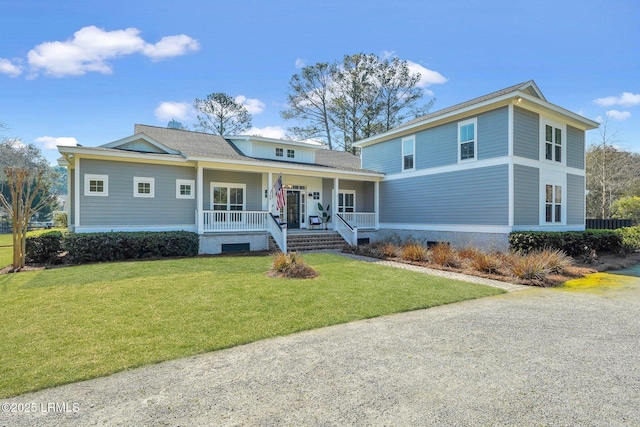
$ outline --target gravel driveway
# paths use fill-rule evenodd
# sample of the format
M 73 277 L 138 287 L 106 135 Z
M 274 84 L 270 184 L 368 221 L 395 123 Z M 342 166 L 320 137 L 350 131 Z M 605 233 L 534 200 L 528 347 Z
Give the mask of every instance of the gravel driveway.
M 10 405 L 27 404 L 37 413 L 0 413 L 2 426 L 70 425 L 177 426 L 200 425 L 400 425 L 476 426 L 481 425 L 640 426 L 640 285 L 630 285 L 623 289 L 592 292 L 573 292 L 550 289 L 531 289 L 498 296 L 330 327 L 124 372 L 103 378 L 51 389 L 1 401 Z

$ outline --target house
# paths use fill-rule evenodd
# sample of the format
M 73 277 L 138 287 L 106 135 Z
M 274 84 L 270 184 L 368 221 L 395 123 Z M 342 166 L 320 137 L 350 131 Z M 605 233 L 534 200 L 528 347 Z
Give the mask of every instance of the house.
M 314 144 L 250 136 L 219 136 L 175 129 L 136 125 L 132 136 L 97 147 L 58 147 L 62 156 L 58 163 L 69 168 L 70 210 L 69 229 L 76 232 L 190 230 L 200 234 L 200 253 L 218 253 L 230 250 L 263 250 L 269 248 L 269 235 L 285 251 L 292 234 L 315 228 L 309 217 L 321 217 L 329 210 L 330 220 L 320 225 L 335 231 L 349 244 L 395 236 L 426 241 L 446 241 L 459 246 L 468 244 L 506 250 L 508 233 L 515 230 L 583 230 L 585 213 L 585 132 L 599 124 L 548 102 L 532 80 L 427 115 L 386 132 L 358 142 L 361 158 L 343 152 L 331 151 Z M 285 207 L 280 207 L 275 193 L 281 183 Z
M 200 234 L 200 253 L 213 253 L 237 250 L 267 250 L 270 235 L 281 249 L 287 250 L 287 233 L 319 227 L 309 223 L 309 217 L 321 217 L 328 211 L 331 220 L 320 225 L 338 231 L 349 244 L 357 244 L 359 231 L 360 238 L 377 229 L 378 184 L 384 177 L 383 173 L 361 169 L 359 158 L 349 153 L 327 150 L 316 144 L 249 136 L 222 137 L 204 133 L 135 124 L 134 135 L 96 147 L 58 147 L 62 157 L 58 162 L 69 169 L 70 208 L 69 229 L 74 232 L 151 231 L 188 230 Z M 277 181 L 281 184 L 286 206 L 278 208 L 275 188 Z
M 426 115 L 387 132 L 355 143 L 361 148 L 362 168 L 386 173 L 379 187 L 378 238 L 394 235 L 427 241 L 446 241 L 461 247 L 468 244 L 502 250 L 508 248 L 508 233 L 519 230 L 567 231 L 585 229 L 585 131 L 599 127 L 598 123 L 548 102 L 534 81 L 529 81 Z

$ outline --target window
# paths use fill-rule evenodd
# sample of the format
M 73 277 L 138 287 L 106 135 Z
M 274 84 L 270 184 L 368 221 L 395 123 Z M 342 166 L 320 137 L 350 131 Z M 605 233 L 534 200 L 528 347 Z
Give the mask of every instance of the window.
M 563 131 L 561 128 L 555 127 L 549 124 L 544 124 L 544 151 L 545 159 L 551 161 L 562 162 L 562 135 Z
M 558 223 L 562 222 L 562 187 L 557 185 L 551 185 L 547 184 L 545 190 L 545 221 L 548 223 Z
M 476 159 L 476 137 L 477 119 L 473 119 L 458 123 L 459 161 L 467 161 Z
M 176 198 L 189 199 L 194 199 L 195 195 L 194 192 L 195 183 L 193 180 L 189 180 L 177 179 L 176 182 Z
M 241 211 L 245 209 L 244 196 L 246 188 L 245 184 L 211 183 L 211 206 L 212 210 L 229 211 Z
M 355 190 L 348 190 L 339 192 L 338 197 L 338 213 L 351 212 L 356 212 L 356 194 Z
M 276 155 L 276 157 L 283 157 L 284 155 L 284 150 L 281 148 L 277 148 L 275 149 Z
M 294 158 L 295 156 L 295 151 L 291 149 L 288 149 L 287 152 L 287 157 L 290 158 Z
M 85 196 L 108 196 L 108 175 L 84 174 L 84 192 Z
M 320 200 L 320 192 L 313 192 L 312 194 L 313 200 Z
M 133 196 L 135 197 L 154 198 L 154 185 L 155 179 L 147 177 L 133 177 Z
M 402 171 L 415 170 L 415 163 L 414 159 L 415 153 L 415 136 L 407 137 L 402 139 L 402 146 L 403 166 Z

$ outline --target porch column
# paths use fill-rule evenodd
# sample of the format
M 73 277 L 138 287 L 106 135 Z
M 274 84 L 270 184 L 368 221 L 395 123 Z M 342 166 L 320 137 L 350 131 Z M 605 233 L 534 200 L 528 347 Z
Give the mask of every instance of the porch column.
M 268 198 L 267 205 L 267 211 L 271 213 L 272 213 L 272 207 L 271 203 L 272 199 L 272 195 L 271 193 L 273 186 L 272 172 L 268 172 L 267 191 L 267 200 Z
M 379 228 L 379 181 L 375 181 L 374 184 L 374 201 L 375 223 L 375 229 L 378 230 Z
M 332 209 L 331 208 L 332 215 L 334 219 L 333 222 L 333 226 L 334 230 L 337 229 L 337 216 L 338 212 L 339 186 L 339 178 L 334 178 L 334 187 Z
M 204 196 L 203 194 L 204 190 L 203 185 L 203 169 L 198 163 L 197 170 L 197 181 L 196 186 L 197 190 L 196 195 L 196 208 L 197 220 L 196 225 L 198 234 L 203 234 L 204 229 L 203 212 L 204 208 L 203 203 Z
M 73 154 L 74 170 L 74 205 L 73 203 L 74 214 L 73 231 L 76 231 L 80 224 L 80 181 L 81 177 L 80 170 L 80 162 L 77 154 Z M 69 208 L 69 215 L 71 215 L 71 211 Z

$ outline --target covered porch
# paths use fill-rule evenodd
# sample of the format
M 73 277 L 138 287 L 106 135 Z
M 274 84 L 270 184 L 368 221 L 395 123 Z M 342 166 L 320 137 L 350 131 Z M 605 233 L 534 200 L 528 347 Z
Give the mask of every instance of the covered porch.
M 288 165 L 279 170 L 272 168 L 259 169 L 254 166 L 249 170 L 240 170 L 219 165 L 199 164 L 197 169 L 196 192 L 196 222 L 198 233 L 202 235 L 257 233 L 270 233 L 282 251 L 286 251 L 286 235 L 288 230 L 334 230 L 339 232 L 348 243 L 357 245 L 357 230 L 378 230 L 379 184 L 383 174 L 360 172 L 352 172 L 329 170 L 307 170 L 303 167 L 295 169 Z M 282 190 L 279 204 L 277 182 L 281 176 Z

